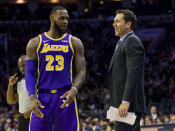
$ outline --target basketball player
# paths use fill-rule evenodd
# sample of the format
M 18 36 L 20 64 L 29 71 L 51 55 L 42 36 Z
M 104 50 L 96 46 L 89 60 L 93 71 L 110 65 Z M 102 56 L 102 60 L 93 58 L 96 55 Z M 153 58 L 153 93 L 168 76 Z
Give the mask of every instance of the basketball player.
M 79 131 L 79 123 L 75 98 L 77 91 L 82 85 L 85 79 L 86 69 L 86 64 L 84 56 L 84 48 L 82 42 L 77 38 L 65 32 L 68 24 L 69 16 L 67 10 L 63 7 L 57 6 L 52 9 L 50 16 L 51 26 L 49 31 L 43 33 L 36 37 L 31 39 L 28 44 L 26 48 L 27 59 L 26 62 L 26 86 L 30 96 L 31 108 L 33 112 L 31 118 L 29 130 L 34 131 L 52 131 L 52 124 L 55 131 Z M 74 81 L 72 81 L 72 63 L 74 59 L 75 64 L 75 68 L 76 72 Z M 37 74 L 37 80 L 34 79 Z
M 24 55 L 20 57 L 18 61 L 18 66 L 22 75 L 23 78 L 19 80 L 19 75 L 18 77 L 17 73 L 12 76 L 9 78 L 9 82 L 7 92 L 7 103 L 11 105 L 17 103 L 15 102 L 19 102 L 19 110 L 20 114 L 19 121 L 18 131 L 28 131 L 29 123 L 29 118 L 31 113 L 30 106 L 29 96 L 25 85 L 25 64 L 26 56 Z M 13 88 L 16 83 L 17 85 L 17 94 L 13 89 Z

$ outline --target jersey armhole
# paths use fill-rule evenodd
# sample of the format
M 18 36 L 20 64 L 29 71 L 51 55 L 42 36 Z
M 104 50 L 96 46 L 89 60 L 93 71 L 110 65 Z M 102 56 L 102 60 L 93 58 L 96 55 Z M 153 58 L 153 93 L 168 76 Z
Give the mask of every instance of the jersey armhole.
M 71 40 L 72 36 L 73 35 L 69 35 L 69 44 L 74 55 L 74 51 Z
M 39 35 L 40 40 L 36 51 L 37 53 L 38 56 L 38 52 L 42 42 L 42 37 L 43 36 Z

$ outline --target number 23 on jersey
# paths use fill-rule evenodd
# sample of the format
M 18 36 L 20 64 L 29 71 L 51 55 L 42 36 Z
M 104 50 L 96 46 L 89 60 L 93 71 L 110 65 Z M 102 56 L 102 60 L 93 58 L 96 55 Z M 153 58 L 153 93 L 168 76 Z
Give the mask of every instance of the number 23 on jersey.
M 46 67 L 46 71 L 62 71 L 64 68 L 64 57 L 61 55 L 57 55 L 56 54 L 55 59 L 54 58 L 54 56 L 50 55 L 46 55 L 46 59 L 47 63 Z M 54 59 L 56 61 L 58 62 L 57 65 L 53 66 L 55 65 L 53 65 Z

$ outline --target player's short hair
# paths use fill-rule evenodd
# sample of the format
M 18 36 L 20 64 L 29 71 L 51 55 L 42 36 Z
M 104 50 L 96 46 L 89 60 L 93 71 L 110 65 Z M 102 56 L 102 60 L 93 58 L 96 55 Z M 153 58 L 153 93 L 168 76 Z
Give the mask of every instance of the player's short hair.
M 56 6 L 52 8 L 50 15 L 54 13 L 58 10 L 68 10 L 62 6 Z
M 137 21 L 136 15 L 135 15 L 133 11 L 126 9 L 122 9 L 124 10 L 118 10 L 117 9 L 116 14 L 120 14 L 120 13 L 124 14 L 124 18 L 125 22 L 129 22 L 130 20 L 131 24 L 131 29 L 133 30 L 135 28 Z

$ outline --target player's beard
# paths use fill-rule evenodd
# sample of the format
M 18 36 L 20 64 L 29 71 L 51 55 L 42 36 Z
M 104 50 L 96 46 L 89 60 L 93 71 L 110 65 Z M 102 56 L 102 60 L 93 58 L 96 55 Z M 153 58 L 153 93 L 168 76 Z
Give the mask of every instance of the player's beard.
M 61 29 L 59 25 L 55 22 L 54 23 L 54 27 L 56 31 L 61 33 L 62 34 L 66 33 L 66 30 Z

